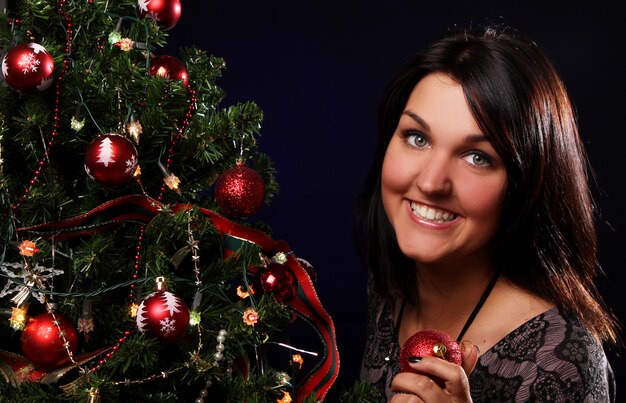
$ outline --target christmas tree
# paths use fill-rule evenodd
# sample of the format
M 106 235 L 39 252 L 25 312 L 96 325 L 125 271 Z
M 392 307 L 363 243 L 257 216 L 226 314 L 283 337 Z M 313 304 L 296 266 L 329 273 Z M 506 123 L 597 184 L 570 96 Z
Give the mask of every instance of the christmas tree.
M 291 250 L 286 242 L 272 239 L 268 226 L 252 218 L 279 190 L 269 158 L 257 149 L 263 113 L 253 101 L 224 107 L 225 94 L 217 84 L 226 62 L 190 45 L 175 56 L 163 54 L 169 31 L 180 20 L 181 1 L 27 0 L 14 3 L 0 22 L 3 84 L 0 88 L 0 266 L 0 307 L 7 320 L 0 321 L 0 401 L 236 401 L 259 402 L 317 401 L 326 398 L 340 368 L 333 323 L 314 290 L 314 269 Z M 321 340 L 314 352 L 292 344 L 289 330 L 301 322 Z M 377 398 L 367 385 L 357 383 L 351 392 L 342 392 L 340 401 L 365 401 Z

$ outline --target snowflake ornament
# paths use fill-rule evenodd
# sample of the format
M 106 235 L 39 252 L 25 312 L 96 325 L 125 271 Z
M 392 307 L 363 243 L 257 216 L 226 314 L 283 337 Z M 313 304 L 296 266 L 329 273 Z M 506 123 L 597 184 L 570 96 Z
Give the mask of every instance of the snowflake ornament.
M 31 295 L 37 299 L 41 304 L 45 303 L 45 294 L 42 292 L 49 280 L 56 276 L 65 273 L 61 270 L 52 268 L 47 268 L 37 264 L 32 268 L 30 264 L 18 263 L 1 263 L 0 268 L 10 279 L 0 293 L 0 298 L 16 293 L 10 301 L 19 306 Z
M 52 56 L 42 45 L 30 42 L 16 45 L 7 51 L 2 60 L 2 71 L 5 81 L 9 87 L 17 91 L 28 93 L 33 93 L 38 91 L 42 91 L 49 87 L 53 80 L 54 60 Z

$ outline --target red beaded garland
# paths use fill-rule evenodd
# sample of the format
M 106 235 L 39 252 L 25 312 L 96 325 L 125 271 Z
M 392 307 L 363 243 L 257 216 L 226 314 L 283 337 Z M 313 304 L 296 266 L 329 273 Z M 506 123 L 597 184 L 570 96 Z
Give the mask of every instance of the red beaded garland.
M 60 124 L 60 101 L 62 85 L 66 74 L 70 66 L 69 54 L 73 44 L 73 26 L 70 18 L 64 8 L 66 0 L 59 0 L 59 12 L 65 24 L 67 35 L 66 37 L 65 52 L 63 67 L 56 80 L 55 100 L 55 104 L 53 120 L 53 129 L 51 133 L 52 139 L 48 141 L 48 149 L 54 145 L 54 140 L 58 135 Z M 25 201 L 26 197 L 30 192 L 30 187 L 26 187 L 24 191 L 23 195 L 19 197 L 18 202 L 11 207 L 14 214 L 18 211 L 21 204 Z M 48 155 L 48 151 L 44 150 L 41 157 L 38 162 L 40 169 L 46 165 Z M 40 175 L 36 174 L 29 183 L 31 187 L 35 185 Z

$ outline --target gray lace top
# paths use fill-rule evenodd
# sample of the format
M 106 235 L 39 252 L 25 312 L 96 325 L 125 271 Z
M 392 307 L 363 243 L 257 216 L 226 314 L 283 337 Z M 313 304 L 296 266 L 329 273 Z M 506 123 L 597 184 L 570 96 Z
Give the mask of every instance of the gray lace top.
M 474 402 L 518 402 L 541 401 L 566 402 L 615 402 L 615 379 L 603 349 L 578 319 L 556 307 L 531 319 L 510 333 L 482 355 L 469 378 L 471 395 Z M 368 327 L 368 336 L 361 371 L 361 379 L 376 385 L 387 399 L 393 396 L 389 388 L 394 375 L 399 372 L 399 346 L 395 335 L 392 314 L 392 305 L 370 291 Z

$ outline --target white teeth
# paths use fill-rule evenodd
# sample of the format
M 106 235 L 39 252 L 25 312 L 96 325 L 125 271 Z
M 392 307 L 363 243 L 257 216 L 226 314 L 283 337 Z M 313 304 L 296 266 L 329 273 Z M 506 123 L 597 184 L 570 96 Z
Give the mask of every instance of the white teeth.
M 456 214 L 445 212 L 427 207 L 423 205 L 418 205 L 411 201 L 410 206 L 414 214 L 422 218 L 439 223 L 443 223 L 445 222 L 454 220 L 456 218 Z
M 432 209 L 428 209 L 427 219 L 431 220 L 435 219 L 436 213 L 436 211 Z

